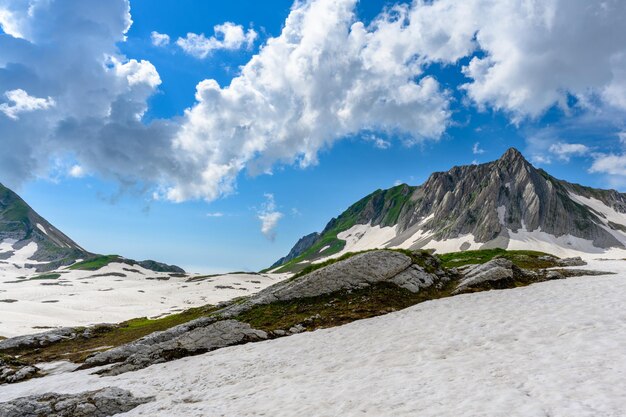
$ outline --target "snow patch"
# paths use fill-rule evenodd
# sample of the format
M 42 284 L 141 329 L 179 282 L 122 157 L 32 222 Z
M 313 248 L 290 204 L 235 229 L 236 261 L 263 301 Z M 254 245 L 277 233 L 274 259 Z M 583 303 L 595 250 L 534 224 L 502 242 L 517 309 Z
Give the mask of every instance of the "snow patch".
M 138 317 L 155 317 L 202 305 L 213 304 L 233 298 L 252 294 L 287 277 L 285 274 L 228 274 L 200 279 L 196 282 L 187 282 L 188 278 L 198 277 L 197 273 L 185 277 L 173 277 L 168 274 L 151 271 L 136 265 L 112 263 L 96 271 L 88 271 L 61 269 L 57 272 L 61 274 L 60 278 L 48 280 L 28 280 L 39 274 L 34 271 L 0 263 L 0 290 L 2 298 L 19 300 L 14 303 L 2 305 L 2 316 L 0 322 L 0 335 L 7 337 L 40 332 L 36 327 L 83 326 L 105 322 L 119 322 Z M 18 255 L 23 257 L 26 253 L 23 248 Z M 54 299 L 56 303 L 43 303 Z M 15 254 L 10 261 L 16 260 Z M 120 277 L 113 274 L 125 274 Z
M 323 252 L 329 248 L 330 248 L 330 245 L 327 245 L 323 247 L 318 251 L 318 253 L 322 253 Z
M 337 238 L 345 241 L 346 243 L 343 249 L 339 252 L 330 256 L 316 260 L 312 263 L 319 263 L 331 259 L 339 257 L 346 253 L 378 248 L 384 248 L 396 235 L 397 226 L 390 227 L 372 226 L 369 224 L 357 224 L 349 229 L 338 234 Z
M 282 417 L 298 415 L 397 416 L 450 416 L 459 417 L 492 416 L 522 417 L 551 415 L 572 417 L 621 416 L 626 408 L 626 349 L 626 332 L 623 299 L 626 289 L 625 261 L 590 264 L 591 269 L 615 269 L 620 275 L 550 281 L 521 288 L 463 295 L 430 301 L 390 314 L 341 326 L 264 342 L 231 347 L 111 377 L 99 377 L 90 370 L 63 373 L 1 387 L 0 401 L 47 392 L 75 393 L 110 386 L 128 389 L 137 396 L 155 396 L 156 400 L 128 412 L 124 416 L 250 416 L 267 415 Z
M 46 230 L 41 224 L 37 223 L 36 226 L 36 227 L 46 235 L 48 235 L 48 232 Z M 65 244 L 64 246 L 66 246 Z

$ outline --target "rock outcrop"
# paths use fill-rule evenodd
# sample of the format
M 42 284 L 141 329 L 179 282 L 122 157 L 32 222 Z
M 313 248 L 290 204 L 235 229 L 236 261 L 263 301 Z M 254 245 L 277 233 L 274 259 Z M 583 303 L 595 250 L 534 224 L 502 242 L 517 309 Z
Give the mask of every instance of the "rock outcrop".
M 315 297 L 344 290 L 355 290 L 379 283 L 388 282 L 413 292 L 417 292 L 437 282 L 448 279 L 446 274 L 437 275 L 426 271 L 422 266 L 415 264 L 408 255 L 394 251 L 382 250 L 363 253 L 314 271 L 301 277 L 275 284 L 243 301 L 228 304 L 211 317 L 203 317 L 161 332 L 157 332 L 131 343 L 103 352 L 94 354 L 86 360 L 85 367 L 90 367 L 115 363 L 119 364 L 101 373 L 108 375 L 112 375 L 130 371 L 175 358 L 204 352 L 236 344 L 263 340 L 268 337 L 267 333 L 252 328 L 247 324 L 236 321 L 237 316 L 258 305 L 269 304 L 276 302 Z M 303 330 L 295 327 L 288 332 L 292 334 Z
M 128 391 L 112 387 L 95 391 L 85 392 L 77 394 L 63 394 L 49 393 L 41 395 L 25 397 L 0 404 L 0 416 L 6 417 L 107 417 L 130 411 L 138 406 L 155 400 L 151 397 L 143 398 L 136 398 Z
M 153 364 L 159 363 L 178 358 L 206 352 L 225 347 L 240 344 L 264 340 L 268 337 L 265 332 L 251 328 L 248 324 L 232 320 L 199 319 L 190 324 L 178 326 L 162 332 L 158 332 L 136 341 L 95 355 L 87 359 L 86 366 L 94 366 L 122 362 L 99 373 L 106 375 L 115 375 L 144 368 Z

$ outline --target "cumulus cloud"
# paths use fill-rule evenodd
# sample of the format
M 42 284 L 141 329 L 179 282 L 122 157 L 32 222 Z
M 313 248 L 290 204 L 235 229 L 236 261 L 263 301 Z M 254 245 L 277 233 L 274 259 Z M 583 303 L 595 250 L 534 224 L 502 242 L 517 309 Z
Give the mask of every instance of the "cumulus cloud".
M 475 155 L 479 155 L 484 153 L 485 151 L 484 149 L 480 148 L 480 144 L 479 142 L 475 142 L 472 148 L 472 153 Z
M 39 98 L 30 96 L 27 92 L 21 89 L 18 89 L 5 92 L 5 96 L 9 102 L 0 104 L 0 112 L 4 113 L 6 116 L 17 121 L 19 113 L 30 112 L 37 110 L 50 108 L 55 105 L 55 101 L 51 97 L 45 98 Z
M 169 121 L 142 122 L 142 116 L 147 109 L 147 100 L 157 89 L 161 81 L 155 67 L 149 61 L 129 59 L 120 53 L 116 43 L 125 41 L 125 34 L 131 23 L 129 4 L 126 0 L 101 1 L 97 0 L 34 0 L 27 2 L 19 0 L 2 0 L 0 24 L 4 32 L 0 34 L 0 92 L 5 92 L 6 102 L 0 104 L 0 144 L 13 152 L 0 152 L 0 175 L 6 183 L 15 186 L 35 176 L 46 176 L 55 159 L 67 157 L 85 169 L 118 180 L 124 184 L 134 181 L 158 183 L 179 169 L 171 157 L 171 146 L 176 124 Z
M 339 139 L 365 130 L 408 134 L 415 143 L 428 138 L 437 140 L 446 128 L 450 115 L 448 97 L 433 77 L 423 76 L 421 67 L 413 62 L 411 54 L 388 47 L 390 37 L 385 31 L 396 24 L 396 16 L 382 15 L 369 27 L 356 20 L 354 13 L 355 0 L 320 0 L 312 2 L 299 2 L 291 12 L 280 35 L 271 39 L 241 70 L 241 75 L 233 79 L 229 86 L 221 87 L 215 80 L 205 80 L 198 85 L 196 94 L 197 104 L 185 112 L 185 119 L 175 141 L 176 150 L 189 156 L 187 164 L 202 174 L 194 181 L 174 184 L 167 196 L 173 200 L 203 197 L 211 199 L 232 191 L 237 175 L 246 168 L 250 173 L 270 172 L 274 164 L 295 162 L 302 166 L 316 164 L 318 150 L 330 146 Z
M 159 47 L 163 47 L 169 45 L 170 41 L 170 36 L 166 34 L 162 34 L 158 32 L 152 30 L 151 35 L 151 41 L 153 45 Z
M 267 193 L 264 196 L 266 200 L 257 214 L 258 219 L 261 221 L 261 231 L 266 238 L 274 242 L 276 235 L 276 228 L 280 219 L 283 217 L 283 213 L 278 211 L 275 202 L 273 194 Z
M 572 156 L 582 156 L 588 154 L 590 151 L 589 147 L 583 144 L 575 143 L 567 143 L 559 142 L 550 146 L 549 151 L 563 161 L 568 162 Z
M 251 48 L 258 35 L 253 29 L 244 30 L 243 26 L 228 22 L 214 26 L 214 35 L 208 38 L 203 34 L 187 33 L 186 38 L 180 38 L 176 41 L 177 45 L 187 53 L 198 58 L 205 58 L 215 50 L 236 50 L 244 47 Z
M 200 198 L 211 200 L 234 191 L 240 174 L 270 173 L 277 164 L 297 164 L 304 167 L 317 163 L 317 154 L 339 140 L 366 132 L 386 138 L 400 136 L 407 144 L 439 139 L 451 122 L 451 93 L 442 88 L 430 70 L 432 64 L 457 65 L 462 58 L 470 61 L 461 71 L 469 79 L 461 90 L 477 107 L 504 110 L 516 122 L 540 115 L 556 104 L 567 110 L 573 96 L 581 107 L 610 106 L 623 118 L 626 107 L 626 24 L 626 2 L 615 0 L 547 0 L 540 2 L 517 0 L 417 1 L 390 6 L 366 25 L 355 14 L 356 0 L 304 0 L 295 2 L 279 36 L 270 38 L 226 86 L 209 79 L 197 84 L 195 102 L 180 119 L 143 121 L 148 99 L 158 90 L 161 80 L 156 68 L 148 61 L 132 59 L 121 54 L 116 44 L 123 42 L 131 20 L 128 0 L 0 0 L 0 94 L 6 94 L 0 101 L 0 144 L 13 152 L 0 154 L 0 174 L 6 183 L 15 184 L 46 172 L 52 158 L 68 158 L 89 172 L 115 178 L 125 185 L 138 183 L 155 192 L 155 197 L 179 201 Z M 252 45 L 257 34 L 231 22 L 216 26 L 213 36 L 190 34 L 176 43 L 194 56 L 205 57 L 217 49 L 236 49 Z M 156 33 L 158 42 L 165 42 L 163 35 Z

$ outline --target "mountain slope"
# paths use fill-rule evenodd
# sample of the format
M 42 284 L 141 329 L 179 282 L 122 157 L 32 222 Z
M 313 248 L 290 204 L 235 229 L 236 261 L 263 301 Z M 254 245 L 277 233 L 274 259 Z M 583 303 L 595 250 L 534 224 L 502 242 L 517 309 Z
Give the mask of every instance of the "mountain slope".
M 38 214 L 20 197 L 14 192 L 0 184 L 0 276 L 7 275 L 10 270 L 12 274 L 25 275 L 33 271 L 40 272 L 49 271 L 74 263 L 78 260 L 85 260 L 72 266 L 73 269 L 97 270 L 111 263 L 124 263 L 130 265 L 139 265 L 149 270 L 163 272 L 181 273 L 185 271 L 174 265 L 169 265 L 150 260 L 140 262 L 115 255 L 103 256 L 88 252 Z
M 50 269 L 60 265 L 71 263 L 79 258 L 85 258 L 93 255 L 81 247 L 35 212 L 29 205 L 14 192 L 0 184 L 0 259 L 8 260 L 17 257 L 21 260 L 34 264 L 41 263 L 47 263 Z
M 578 255 L 586 253 L 604 253 L 613 249 L 626 250 L 626 195 L 613 190 L 599 190 L 556 179 L 544 171 L 533 167 L 516 149 L 511 148 L 498 160 L 485 164 L 455 167 L 446 172 L 433 173 L 423 185 L 416 187 L 402 185 L 386 190 L 378 190 L 351 206 L 336 219 L 332 219 L 316 239 L 309 239 L 307 247 L 299 246 L 297 256 L 280 263 L 278 271 L 297 271 L 307 264 L 352 251 L 386 247 L 411 249 L 428 248 L 443 252 L 482 248 L 535 249 L 560 255 Z

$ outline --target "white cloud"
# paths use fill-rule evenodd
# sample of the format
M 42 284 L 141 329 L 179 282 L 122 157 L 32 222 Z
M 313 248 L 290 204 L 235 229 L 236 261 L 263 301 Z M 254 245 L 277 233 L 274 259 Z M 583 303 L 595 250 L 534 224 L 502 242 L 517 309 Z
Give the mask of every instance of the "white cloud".
M 626 155 L 622 154 L 597 154 L 589 172 L 594 173 L 602 173 L 610 175 L 621 176 L 626 177 Z
M 266 200 L 257 214 L 257 218 L 261 221 L 261 231 L 269 240 L 274 241 L 276 236 L 276 228 L 280 219 L 283 217 L 283 214 L 277 210 L 273 194 L 267 193 L 264 195 Z
M 86 175 L 85 171 L 83 167 L 79 165 L 74 165 L 69 169 L 68 174 L 69 176 L 75 178 L 81 178 L 85 176 Z
M 125 40 L 125 34 L 131 24 L 129 4 L 127 0 L 81 0 L 79 8 L 74 0 L 1 0 L 3 30 L 12 34 L 0 34 L 0 92 L 7 92 L 8 102 L 0 104 L 1 113 L 10 117 L 0 117 L 0 146 L 13 152 L 0 152 L 0 178 L 13 186 L 37 176 L 46 177 L 55 167 L 53 160 L 66 157 L 90 172 L 118 180 L 126 187 L 134 181 L 157 183 L 179 170 L 172 158 L 171 146 L 175 125 L 169 121 L 142 122 L 141 117 L 147 109 L 147 99 L 154 94 L 160 83 L 158 72 L 150 62 L 130 59 L 120 53 L 117 44 Z M 10 31 L 7 31 L 7 12 L 10 16 Z
M 552 159 L 547 155 L 543 154 L 532 154 L 530 158 L 533 163 L 539 165 L 548 165 L 552 163 Z
M 582 156 L 588 154 L 590 151 L 589 147 L 583 144 L 573 143 L 567 143 L 559 142 L 554 144 L 549 147 L 549 151 L 563 161 L 569 161 L 572 156 Z
M 472 153 L 475 155 L 479 155 L 484 153 L 485 151 L 484 149 L 480 148 L 480 144 L 481 143 L 477 142 L 473 145 L 472 149 Z
M 151 35 L 151 41 L 153 45 L 159 47 L 163 47 L 169 45 L 170 41 L 170 36 L 166 34 L 163 34 L 152 30 Z
M 313 165 L 319 152 L 339 140 L 366 132 L 385 138 L 397 135 L 411 143 L 439 139 L 451 122 L 451 92 L 445 90 L 429 72 L 432 63 L 457 64 L 461 59 L 472 57 L 464 72 L 469 79 L 462 90 L 477 107 L 503 109 L 516 122 L 541 114 L 557 103 L 564 108 L 573 95 L 585 106 L 610 106 L 622 121 L 626 107 L 626 24 L 626 2 L 615 0 L 547 0 L 543 1 L 509 0 L 419 0 L 390 7 L 366 25 L 355 16 L 356 0 L 304 0 L 295 2 L 279 36 L 270 38 L 226 86 L 207 79 L 196 85 L 196 102 L 179 119 L 143 121 L 149 99 L 162 83 L 156 68 L 149 61 L 129 59 L 118 48 L 132 22 L 128 0 L 83 0 L 78 4 L 76 0 L 0 0 L 0 23 L 5 33 L 0 35 L 0 92 L 28 91 L 21 101 L 0 102 L 4 117 L 0 117 L 0 146 L 13 151 L 0 153 L 0 173 L 5 183 L 15 184 L 46 173 L 51 158 L 67 156 L 87 171 L 116 179 L 125 186 L 136 182 L 157 188 L 155 196 L 176 201 L 198 198 L 211 200 L 234 191 L 239 175 L 270 172 L 277 164 Z M 216 26 L 214 36 L 190 34 L 176 43 L 198 57 L 206 56 L 216 49 L 236 49 L 253 45 L 257 33 L 231 23 Z M 549 147 L 558 141 L 551 138 L 536 154 L 550 157 Z
M 626 145 L 626 131 L 620 131 L 622 132 L 618 132 L 618 134 L 617 134 L 621 144 L 624 145 Z
M 320 0 L 313 2 L 298 2 L 290 14 L 280 36 L 268 40 L 266 45 L 241 70 L 241 75 L 233 79 L 227 87 L 221 87 L 215 80 L 206 80 L 197 85 L 197 104 L 185 111 L 185 118 L 175 142 L 178 152 L 188 156 L 185 165 L 202 174 L 189 181 L 176 183 L 168 192 L 169 199 L 177 200 L 202 197 L 212 199 L 233 191 L 236 178 L 244 168 L 250 173 L 270 172 L 274 164 L 295 162 L 302 166 L 316 164 L 318 151 L 347 136 L 367 130 L 390 133 L 402 133 L 411 137 L 413 142 L 439 138 L 446 128 L 450 115 L 447 96 L 434 78 L 422 74 L 421 67 L 412 61 L 411 56 L 387 50 L 387 44 L 392 38 L 386 29 L 397 24 L 394 17 L 383 15 L 369 28 L 354 19 L 355 0 Z
M 377 148 L 382 150 L 387 149 L 391 147 L 391 142 L 380 137 L 376 135 L 371 134 L 367 134 L 363 136 L 364 141 L 370 142 Z
M 228 22 L 214 26 L 214 36 L 208 38 L 203 34 L 187 33 L 186 38 L 180 38 L 176 41 L 177 45 L 187 53 L 198 58 L 204 58 L 216 50 L 236 50 L 244 47 L 251 48 L 258 35 L 253 29 L 244 30 L 243 26 Z
M 210 212 L 205 215 L 208 217 L 217 218 L 225 216 L 224 215 L 224 213 L 220 212 Z
M 4 103 L 0 104 L 0 111 L 10 118 L 15 120 L 19 119 L 19 113 L 28 112 L 47 109 L 55 105 L 55 101 L 51 97 L 45 98 L 39 98 L 31 96 L 25 91 L 21 89 L 14 89 L 16 90 L 6 91 L 4 95 L 8 99 L 9 103 Z

